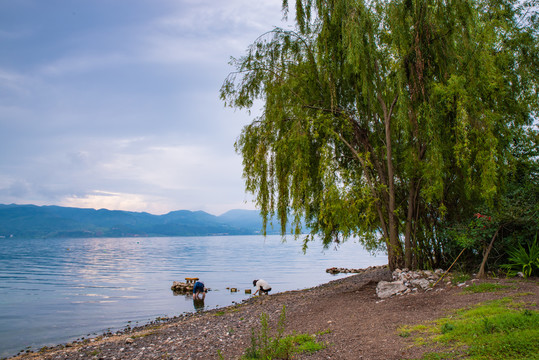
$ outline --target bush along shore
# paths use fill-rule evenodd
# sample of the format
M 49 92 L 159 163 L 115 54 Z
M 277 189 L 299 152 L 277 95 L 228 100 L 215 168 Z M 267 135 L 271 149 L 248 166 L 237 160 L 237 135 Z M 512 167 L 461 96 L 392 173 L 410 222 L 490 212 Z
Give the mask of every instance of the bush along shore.
M 312 288 L 253 297 L 240 304 L 171 318 L 159 319 L 140 327 L 128 328 L 116 334 L 107 333 L 92 339 L 82 339 L 73 343 L 44 348 L 36 352 L 26 351 L 14 356 L 15 359 L 238 359 L 265 358 L 326 359 L 445 359 L 455 358 L 534 359 L 539 357 L 539 338 L 537 301 L 539 297 L 538 278 L 518 279 L 492 278 L 478 281 L 464 274 L 445 274 L 443 281 L 436 282 L 428 277 L 440 276 L 442 272 L 417 272 L 399 271 L 392 273 L 385 267 L 373 267 L 365 271 Z M 383 298 L 376 294 L 381 282 L 400 282 L 407 289 Z M 481 347 L 475 347 L 463 341 L 468 337 L 480 341 Z M 425 282 L 416 282 L 422 279 L 429 281 L 429 287 L 420 286 Z M 495 337 L 494 345 L 488 341 Z

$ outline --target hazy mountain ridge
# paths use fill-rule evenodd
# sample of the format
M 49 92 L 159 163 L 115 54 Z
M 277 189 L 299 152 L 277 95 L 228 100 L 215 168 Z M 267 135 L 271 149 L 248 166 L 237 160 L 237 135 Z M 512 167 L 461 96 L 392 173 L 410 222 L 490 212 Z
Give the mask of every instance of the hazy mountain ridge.
M 173 211 L 163 215 L 155 215 L 143 212 L 135 212 L 103 209 L 97 210 L 93 209 L 52 206 L 20 205 L 0 205 L 0 237 L 35 238 L 76 237 L 123 237 L 146 236 L 199 236 L 222 235 L 247 235 L 260 234 L 262 229 L 262 220 L 257 210 L 232 210 L 218 217 L 202 211 L 191 211 L 185 210 Z M 268 227 L 267 234 L 273 234 L 278 233 L 278 226 L 274 230 Z

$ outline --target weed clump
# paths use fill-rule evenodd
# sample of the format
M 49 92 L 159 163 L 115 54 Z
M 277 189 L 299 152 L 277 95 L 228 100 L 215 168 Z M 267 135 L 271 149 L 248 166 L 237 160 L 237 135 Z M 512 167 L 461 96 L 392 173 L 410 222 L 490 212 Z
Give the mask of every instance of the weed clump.
M 291 359 L 294 354 L 309 352 L 315 352 L 325 348 L 326 345 L 317 341 L 316 335 L 306 334 L 294 334 L 284 336 L 286 320 L 286 307 L 283 305 L 277 325 L 277 331 L 274 337 L 270 335 L 269 318 L 266 313 L 262 313 L 260 317 L 260 329 L 252 329 L 251 338 L 251 346 L 247 348 L 241 360 L 261 359 Z

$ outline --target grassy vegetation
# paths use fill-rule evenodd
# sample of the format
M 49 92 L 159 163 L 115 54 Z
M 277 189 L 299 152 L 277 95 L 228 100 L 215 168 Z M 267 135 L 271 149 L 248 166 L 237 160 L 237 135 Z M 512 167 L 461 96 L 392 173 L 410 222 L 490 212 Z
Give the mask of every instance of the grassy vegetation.
M 223 310 L 220 310 L 214 313 L 213 315 L 216 316 L 222 316 L 229 313 L 235 313 L 240 311 L 240 307 L 238 306 L 237 306 L 233 308 L 227 308 Z
M 478 284 L 472 284 L 471 286 L 464 288 L 462 292 L 465 293 L 475 293 L 490 292 L 494 292 L 509 288 L 511 287 L 507 285 L 503 285 L 495 283 L 480 283 Z
M 470 278 L 472 278 L 470 274 L 462 272 L 455 272 L 457 273 L 453 273 L 451 277 L 451 282 L 453 285 L 457 285 L 461 283 L 465 282 L 472 279 Z
M 535 274 L 539 275 L 539 244 L 537 241 L 537 233 L 533 242 L 534 243 L 528 243 L 528 248 L 527 250 L 519 243 L 517 248 L 511 249 L 509 252 L 509 263 L 502 266 L 504 268 L 508 271 L 508 275 L 515 276 L 520 272 L 526 277 L 529 277 Z
M 459 359 L 464 356 L 469 359 L 478 359 L 505 360 L 509 359 L 530 360 L 539 358 L 539 312 L 534 309 L 537 305 L 517 302 L 510 298 L 502 299 L 483 303 L 468 309 L 460 309 L 453 314 L 428 324 L 411 327 L 401 327 L 399 335 L 407 337 L 412 336 L 416 346 L 425 345 L 435 347 L 439 351 L 426 353 L 422 359 L 426 360 L 443 359 Z
M 284 336 L 286 315 L 285 314 L 285 306 L 283 306 L 277 326 L 277 331 L 274 337 L 270 336 L 270 331 L 268 321 L 268 314 L 262 313 L 260 319 L 260 329 L 256 330 L 252 329 L 251 345 L 245 352 L 241 359 L 243 360 L 260 359 L 291 359 L 296 354 L 308 352 L 314 352 L 326 348 L 325 344 L 319 342 L 316 337 L 327 332 L 322 332 L 315 335 L 307 334 L 300 334 L 294 333 L 290 335 Z
M 154 326 L 146 329 L 142 332 L 137 333 L 130 336 L 132 339 L 143 338 L 156 333 L 159 328 L 159 326 Z

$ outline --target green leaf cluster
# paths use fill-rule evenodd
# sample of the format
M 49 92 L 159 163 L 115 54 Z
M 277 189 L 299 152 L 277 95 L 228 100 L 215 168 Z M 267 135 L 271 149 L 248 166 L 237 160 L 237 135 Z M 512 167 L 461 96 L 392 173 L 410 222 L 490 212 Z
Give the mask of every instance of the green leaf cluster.
M 230 107 L 249 108 L 259 100 L 263 101 L 263 112 L 244 128 L 235 145 L 242 157 L 246 190 L 254 194 L 266 228 L 267 220 L 277 215 L 285 232 L 287 222 L 292 222 L 295 235 L 302 233 L 301 225 L 304 218 L 310 232 L 304 242 L 320 237 L 326 246 L 354 237 L 360 239 L 369 249 L 387 249 L 389 266 L 434 267 L 447 262 L 460 246 L 470 247 L 478 255 L 480 242 L 447 230 L 465 226 L 479 209 L 502 209 L 504 195 L 511 191 L 512 177 L 522 164 L 518 146 L 528 149 L 537 137 L 537 118 L 539 111 L 539 26 L 536 3 L 507 0 L 456 0 L 446 1 L 424 0 L 297 0 L 295 4 L 296 29 L 276 28 L 258 38 L 242 57 L 230 61 L 235 70 L 225 79 L 220 96 Z M 288 13 L 288 2 L 284 0 L 283 10 Z M 525 182 L 530 179 L 530 172 L 524 172 Z
M 514 275 L 519 272 L 522 272 L 525 277 L 529 277 L 533 275 L 539 275 L 539 244 L 537 241 L 537 235 L 532 243 L 528 244 L 528 248 L 527 250 L 520 244 L 518 244 L 518 247 L 511 250 L 509 252 L 508 264 L 504 264 L 503 267 L 509 270 L 510 274 Z

